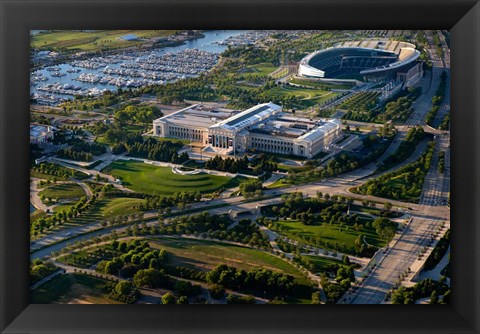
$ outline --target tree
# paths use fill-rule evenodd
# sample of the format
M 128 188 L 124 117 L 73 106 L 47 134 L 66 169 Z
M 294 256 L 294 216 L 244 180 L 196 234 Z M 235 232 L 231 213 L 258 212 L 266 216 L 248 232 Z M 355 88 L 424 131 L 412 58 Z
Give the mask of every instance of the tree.
M 222 299 L 225 294 L 225 288 L 222 286 L 218 284 L 213 284 L 210 288 L 209 290 L 210 294 L 211 297 L 215 299 Z
M 177 301 L 177 304 L 189 304 L 189 301 L 187 296 L 180 296 Z
M 436 290 L 435 290 L 431 293 L 430 300 L 430 304 L 438 304 L 439 299 L 438 294 Z
M 391 210 L 392 206 L 393 205 L 389 202 L 385 202 L 384 204 L 384 208 L 387 212 Z
M 130 294 L 133 288 L 134 288 L 132 283 L 128 281 L 120 281 L 115 287 L 115 292 L 121 295 L 126 295 Z
M 176 298 L 172 293 L 168 292 L 162 296 L 162 304 L 175 304 L 176 302 Z
M 138 287 L 150 287 L 152 288 L 159 287 L 165 284 L 167 279 L 165 275 L 159 271 L 150 267 L 149 269 L 144 269 L 140 270 L 135 274 L 133 278 L 134 284 Z
M 310 303 L 315 304 L 321 304 L 320 296 L 320 292 L 318 291 L 314 292 L 313 291 L 311 298 L 312 298 L 312 302 Z
M 245 198 L 249 198 L 255 195 L 255 196 L 259 196 L 262 192 L 262 185 L 261 181 L 260 181 L 256 179 L 252 180 L 246 181 L 240 184 L 239 189 Z

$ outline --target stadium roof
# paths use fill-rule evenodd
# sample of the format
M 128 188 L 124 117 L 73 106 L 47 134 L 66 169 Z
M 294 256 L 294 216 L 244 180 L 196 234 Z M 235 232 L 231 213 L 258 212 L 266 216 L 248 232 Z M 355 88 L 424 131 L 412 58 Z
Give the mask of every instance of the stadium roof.
M 389 64 L 370 68 L 359 72 L 361 74 L 370 74 L 389 70 L 396 69 L 413 62 L 420 56 L 420 52 L 415 49 L 415 45 L 410 43 L 405 42 L 382 40 L 365 40 L 361 41 L 349 41 L 343 42 L 335 46 L 313 52 L 304 57 L 300 62 L 299 74 L 323 77 L 325 73 L 323 68 L 318 68 L 310 64 L 310 61 L 315 57 L 321 54 L 327 54 L 333 51 L 338 50 L 374 51 L 391 54 L 397 56 L 397 60 Z

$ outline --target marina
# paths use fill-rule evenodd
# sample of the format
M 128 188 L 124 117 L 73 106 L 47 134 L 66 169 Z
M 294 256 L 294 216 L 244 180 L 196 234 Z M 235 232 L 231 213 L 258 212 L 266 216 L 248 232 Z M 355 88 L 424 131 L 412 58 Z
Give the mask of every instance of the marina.
M 210 31 L 204 32 L 204 37 L 188 41 L 184 44 L 177 46 L 151 50 L 125 50 L 114 54 L 94 57 L 82 60 L 75 60 L 71 62 L 44 68 L 31 73 L 31 96 L 38 104 L 51 105 L 56 105 L 67 99 L 71 99 L 78 95 L 89 96 L 99 96 L 108 90 L 115 91 L 119 88 L 137 88 L 145 86 L 163 84 L 190 77 L 194 77 L 211 70 L 219 62 L 219 54 L 229 46 L 217 43 L 234 36 L 241 35 L 246 31 L 223 30 L 225 31 Z

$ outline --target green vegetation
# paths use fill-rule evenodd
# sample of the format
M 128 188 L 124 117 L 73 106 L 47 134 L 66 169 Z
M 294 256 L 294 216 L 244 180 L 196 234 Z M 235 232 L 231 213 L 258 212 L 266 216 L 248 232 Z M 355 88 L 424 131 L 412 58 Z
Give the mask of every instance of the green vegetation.
M 236 226 L 230 229 L 226 229 L 234 222 L 226 215 L 211 215 L 207 212 L 203 212 L 195 215 L 184 216 L 172 219 L 168 226 L 160 225 L 157 235 L 168 235 L 191 234 L 202 236 L 208 236 L 212 238 L 242 243 L 250 245 L 254 247 L 260 247 L 264 249 L 270 249 L 268 239 L 259 229 L 259 228 L 248 219 L 241 219 Z
M 403 200 L 411 202 L 417 202 L 419 199 L 425 178 L 431 163 L 431 161 L 435 147 L 433 140 L 428 145 L 426 152 L 418 159 L 414 162 L 400 168 L 399 169 L 376 178 L 369 181 L 355 190 L 360 193 L 370 195 L 398 200 Z
M 381 93 L 373 92 L 359 92 L 348 98 L 343 101 L 338 107 L 340 109 L 344 109 L 348 110 L 346 114 L 342 117 L 345 119 L 350 119 L 352 120 L 370 122 L 374 120 L 371 117 L 371 110 L 377 105 L 378 101 L 378 97 Z
M 409 157 L 415 150 L 417 146 L 424 137 L 425 135 L 423 128 L 419 126 L 409 129 L 404 141 L 402 141 L 396 151 L 388 156 L 383 161 L 379 163 L 377 171 L 384 171 L 389 169 L 400 163 Z
M 327 298 L 327 304 L 335 304 L 347 290 L 351 287 L 351 283 L 356 281 L 355 280 L 354 272 L 352 267 L 341 267 L 337 270 L 336 279 L 335 277 L 336 282 L 331 282 L 325 273 L 321 275 L 321 284 Z
M 33 166 L 30 171 L 30 177 L 49 180 L 67 180 L 72 177 L 73 178 L 81 180 L 89 177 L 90 176 L 82 172 L 79 172 L 73 169 L 61 166 L 51 163 L 47 163 L 43 162 L 37 166 Z
M 444 151 L 440 151 L 438 157 L 438 163 L 437 168 L 440 173 L 444 173 L 445 169 L 445 153 Z
M 426 116 L 425 121 L 428 125 L 433 126 L 434 126 L 433 122 L 437 114 L 441 104 L 443 101 L 445 95 L 446 83 L 446 73 L 444 70 L 441 75 L 441 80 L 438 88 L 437 89 L 436 94 L 432 99 L 432 106 Z
M 36 289 L 31 293 L 31 304 L 48 304 L 58 300 L 69 292 L 69 290 L 73 283 L 72 276 L 68 275 L 60 275 L 42 285 Z
M 30 285 L 31 285 L 45 278 L 53 273 L 59 269 L 58 267 L 53 264 L 49 262 L 45 262 L 40 259 L 34 259 L 30 264 Z
M 265 252 L 254 249 L 236 245 L 212 241 L 188 239 L 176 238 L 153 238 L 148 240 L 153 247 L 158 247 L 166 250 L 169 254 L 169 263 L 173 266 L 177 266 L 191 268 L 200 271 L 206 272 L 214 268 L 220 263 L 237 268 L 239 270 L 248 270 L 252 268 L 261 269 L 266 269 L 291 275 L 301 284 L 308 284 L 307 276 L 284 260 Z
M 427 271 L 432 269 L 436 267 L 436 266 L 444 256 L 446 253 L 450 245 L 450 230 L 447 230 L 447 231 L 444 236 L 440 239 L 432 252 L 425 262 L 425 264 L 423 270 Z
M 97 143 L 78 142 L 70 147 L 61 149 L 56 152 L 57 156 L 60 158 L 75 160 L 80 161 L 87 161 L 87 162 L 92 160 L 94 155 L 100 155 L 106 153 L 106 147 L 102 145 Z
M 59 275 L 36 289 L 31 294 L 31 303 L 36 304 L 65 303 L 90 304 L 116 304 L 120 303 L 109 298 L 105 288 L 110 281 L 103 279 L 77 273 L 73 274 Z
M 449 295 L 449 289 L 447 285 L 443 283 L 438 282 L 428 278 L 417 283 L 412 287 L 409 288 L 401 287 L 395 291 L 392 295 L 392 304 L 414 304 L 418 299 L 427 297 L 432 296 L 431 304 L 437 304 L 448 303 L 444 298 L 441 302 L 438 298 L 439 295 Z
M 323 256 L 315 256 L 309 255 L 307 256 L 301 256 L 301 263 L 308 269 L 315 273 L 319 273 L 334 274 L 337 272 L 340 267 L 344 266 L 346 267 L 342 261 L 337 259 Z
M 39 197 L 43 197 L 48 199 L 57 201 L 65 199 L 72 199 L 76 198 L 78 199 L 86 195 L 82 187 L 75 183 L 61 183 L 59 184 L 54 184 L 47 187 L 39 193 Z
M 316 222 L 319 225 L 305 225 L 297 220 L 279 221 L 273 223 L 273 229 L 293 240 L 309 245 L 325 248 L 334 251 L 345 252 L 354 255 L 359 255 L 361 246 L 366 242 L 377 247 L 383 247 L 387 243 L 379 237 L 375 230 L 370 227 L 370 224 L 364 224 L 369 220 L 363 219 L 357 223 L 357 231 L 353 228 L 344 226 L 344 224 L 331 224 Z
M 121 37 L 130 34 L 134 34 L 140 38 L 166 37 L 175 33 L 175 30 L 113 30 L 77 31 L 58 30 L 56 31 L 47 31 L 36 34 L 31 37 L 31 47 L 37 49 L 45 50 L 68 51 L 104 51 L 112 49 L 116 49 L 137 46 L 143 43 L 141 40 L 129 41 L 118 39 Z
M 413 111 L 411 107 L 413 103 L 421 94 L 421 88 L 419 87 L 414 89 L 410 87 L 406 90 L 401 92 L 399 97 L 394 101 L 388 102 L 383 107 L 379 107 L 377 119 L 381 122 L 386 122 L 390 120 L 396 123 L 404 123 L 409 117 Z
M 264 76 L 268 75 L 277 69 L 277 67 L 271 63 L 267 62 L 263 62 L 258 64 L 247 66 L 243 72 L 241 73 L 252 73 Z
M 366 122 L 377 122 L 384 123 L 388 121 L 398 122 L 400 123 L 405 122 L 413 111 L 411 106 L 416 99 L 421 95 L 421 88 L 412 89 L 410 88 L 397 94 L 393 101 L 388 101 L 383 105 L 378 105 L 378 97 L 380 93 L 370 92 L 361 92 L 346 100 L 338 107 L 349 110 L 342 118 Z
M 317 105 L 322 105 L 326 103 L 334 100 L 340 93 L 333 92 L 320 89 L 316 88 L 312 88 L 292 86 L 287 84 L 288 85 L 283 85 L 272 88 L 268 92 L 271 96 L 278 99 L 281 98 L 292 97 L 296 99 L 292 103 L 292 107 L 299 109 L 305 109 Z
M 114 114 L 114 118 L 116 123 L 120 126 L 124 126 L 128 124 L 137 124 L 150 125 L 153 120 L 163 116 L 163 113 L 158 108 L 154 106 L 137 105 L 129 105 L 124 108 L 117 110 Z
M 47 231 L 52 231 L 60 227 L 65 225 L 70 224 L 77 219 L 85 219 L 82 214 L 86 212 L 91 209 L 96 202 L 98 196 L 95 192 L 92 197 L 88 199 L 83 195 L 78 202 L 70 206 L 68 210 L 64 210 L 56 212 L 52 215 L 48 216 L 45 216 L 31 222 L 30 230 L 31 236 L 35 237 L 42 234 Z M 82 216 L 81 218 L 75 218 L 80 216 L 81 214 Z
M 324 197 L 319 193 L 317 198 L 304 198 L 300 192 L 282 196 L 284 203 L 266 209 L 272 213 L 264 211 L 264 215 L 276 215 L 274 220 L 262 217 L 258 219 L 259 223 L 263 224 L 285 236 L 300 243 L 339 252 L 364 256 L 372 256 L 378 247 L 383 247 L 391 239 L 390 235 L 383 234 L 383 239 L 378 233 L 371 218 L 363 217 L 356 214 L 345 215 L 349 206 L 338 197 L 331 198 L 327 193 Z M 285 251 L 290 252 L 297 250 L 302 250 L 302 246 L 295 246 L 284 242 L 276 241 Z
M 242 183 L 240 186 L 240 191 L 242 195 L 243 195 L 245 199 L 257 198 L 262 198 L 263 194 L 262 187 L 263 189 L 262 182 L 257 179 L 252 179 Z
M 239 159 L 232 158 L 228 157 L 224 159 L 218 155 L 205 162 L 205 168 L 208 169 L 223 171 L 231 173 L 240 173 L 254 175 L 259 175 L 263 173 L 269 174 L 278 169 L 278 165 L 276 161 L 276 157 L 269 154 L 261 153 L 258 154 L 250 161 L 246 155 Z
M 440 130 L 449 130 L 450 124 L 450 114 L 448 113 L 446 113 L 444 119 L 443 118 L 442 122 L 439 127 Z
M 106 218 L 112 217 L 123 216 L 134 213 L 140 211 L 142 202 L 144 204 L 144 200 L 138 198 L 124 197 L 116 197 L 114 198 L 103 198 L 100 200 L 98 202 L 99 213 Z
M 289 81 L 292 83 L 306 87 L 312 87 L 326 91 L 329 91 L 334 89 L 343 90 L 347 90 L 352 88 L 356 85 L 355 84 L 347 83 L 329 83 L 318 81 L 314 79 L 313 79 L 294 78 Z
M 187 175 L 173 174 L 171 167 L 161 167 L 134 161 L 116 161 L 110 165 L 106 171 L 113 176 L 122 180 L 122 184 L 135 191 L 144 193 L 162 195 L 171 195 L 177 192 L 184 191 L 198 191 L 202 193 L 206 193 L 213 192 L 221 188 L 229 187 L 231 179 L 233 178 L 202 173 L 191 175 Z
M 228 294 L 226 300 L 227 298 L 227 304 L 255 304 L 255 297 L 252 295 L 241 296 L 237 296 L 232 294 Z
M 230 267 L 224 264 L 220 264 L 206 275 L 207 282 L 213 284 L 210 292 L 213 293 L 212 297 L 217 299 L 222 298 L 225 292 L 223 288 L 224 287 L 241 291 L 267 297 L 270 299 L 288 300 L 292 294 L 298 296 L 300 291 L 302 296 L 305 292 L 311 292 L 309 287 L 296 286 L 294 276 L 266 269 L 251 269 L 247 271 L 243 270 L 238 270 L 234 267 Z
M 316 168 L 312 168 L 306 171 L 302 171 L 298 172 L 294 169 L 290 170 L 286 178 L 280 179 L 273 184 L 268 188 L 274 188 L 291 185 L 303 184 L 324 179 L 328 177 L 336 176 L 362 167 L 366 165 L 381 156 L 388 147 L 395 134 L 395 130 L 391 124 L 385 124 L 380 130 L 378 134 L 367 136 L 363 138 L 363 144 L 364 148 L 361 152 L 354 154 L 350 152 L 346 153 L 341 152 L 334 158 L 328 161 L 325 167 Z

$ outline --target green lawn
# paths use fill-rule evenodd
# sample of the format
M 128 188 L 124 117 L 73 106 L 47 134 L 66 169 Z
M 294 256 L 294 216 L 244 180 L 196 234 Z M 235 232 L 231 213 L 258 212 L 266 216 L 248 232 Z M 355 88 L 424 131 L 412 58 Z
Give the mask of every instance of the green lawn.
M 303 88 L 292 86 L 277 86 L 268 91 L 268 92 L 279 97 L 290 96 L 294 96 L 302 99 L 299 104 L 299 107 L 307 108 L 323 102 L 332 98 L 338 95 L 338 93 L 320 89 L 315 89 Z
M 108 298 L 108 294 L 102 289 L 108 281 L 103 279 L 97 278 L 82 274 L 69 274 L 67 275 L 60 275 L 36 289 L 31 294 L 31 302 L 34 304 L 47 304 L 51 303 L 70 304 L 121 304 L 121 303 Z
M 278 68 L 271 63 L 267 62 L 263 63 L 261 63 L 249 66 L 246 68 L 245 73 L 250 73 L 263 75 L 267 75 L 271 73 L 277 69 Z
M 294 276 L 299 284 L 307 284 L 309 280 L 306 275 L 285 261 L 268 253 L 245 247 L 209 241 L 174 238 L 150 238 L 149 242 L 152 247 L 164 249 L 171 253 L 170 264 L 174 266 L 188 267 L 202 271 L 207 271 L 212 269 L 218 265 L 223 263 L 237 268 L 246 270 L 263 268 L 284 273 Z
M 71 203 L 73 204 L 61 204 L 54 207 L 53 210 L 55 212 L 66 211 L 66 213 L 69 209 L 71 207 L 75 205 L 75 203 Z
M 142 44 L 142 41 L 124 41 L 117 38 L 130 34 L 134 34 L 140 37 L 150 38 L 153 37 L 164 37 L 173 34 L 175 30 L 101 30 L 89 32 L 85 31 L 79 31 L 59 30 L 61 31 L 45 32 L 37 34 L 31 37 L 31 47 L 43 49 L 97 51 L 104 49 L 108 49 L 129 47 Z
M 314 87 L 326 90 L 331 89 L 350 89 L 356 85 L 347 83 L 337 84 L 321 82 L 313 80 L 294 78 L 289 81 L 296 84 L 305 86 Z
M 102 199 L 98 202 L 102 205 L 100 211 L 101 215 L 106 218 L 114 216 L 127 215 L 139 211 L 138 207 L 140 203 L 142 203 L 144 199 L 123 197 L 117 198 L 110 198 Z
M 221 188 L 234 187 L 238 185 L 238 182 L 232 178 L 207 174 L 185 175 L 174 174 L 170 167 L 161 167 L 134 161 L 116 161 L 110 165 L 108 169 L 110 174 L 121 179 L 123 184 L 134 191 L 152 194 L 165 195 L 172 195 L 173 193 L 187 191 L 206 193 L 213 192 Z
M 43 190 L 39 193 L 40 197 L 42 195 L 46 197 L 58 200 L 64 199 L 79 198 L 86 195 L 84 191 L 78 184 L 74 183 L 63 183 L 61 184 L 57 184 L 49 186 Z
M 280 230 L 276 228 L 283 235 L 291 239 L 307 244 L 316 246 L 312 240 L 319 239 L 325 242 L 328 241 L 329 245 L 328 249 L 334 249 L 334 244 L 338 243 L 339 247 L 343 246 L 348 250 L 355 246 L 355 239 L 361 234 L 365 235 L 365 239 L 368 243 L 378 247 L 382 247 L 386 245 L 386 242 L 378 236 L 374 229 L 363 226 L 362 230 L 357 231 L 350 226 L 348 232 L 345 226 L 341 232 L 339 224 L 323 224 L 315 223 L 318 225 L 306 225 L 297 220 L 289 220 L 287 221 L 279 221 L 274 223 L 279 225 Z M 361 221 L 364 222 L 371 219 L 367 218 L 361 217 Z
M 308 261 L 313 267 L 313 271 L 317 273 L 322 273 L 326 271 L 328 271 L 329 267 L 333 266 L 334 265 L 338 265 L 345 266 L 341 260 L 320 256 L 302 256 L 303 259 Z

